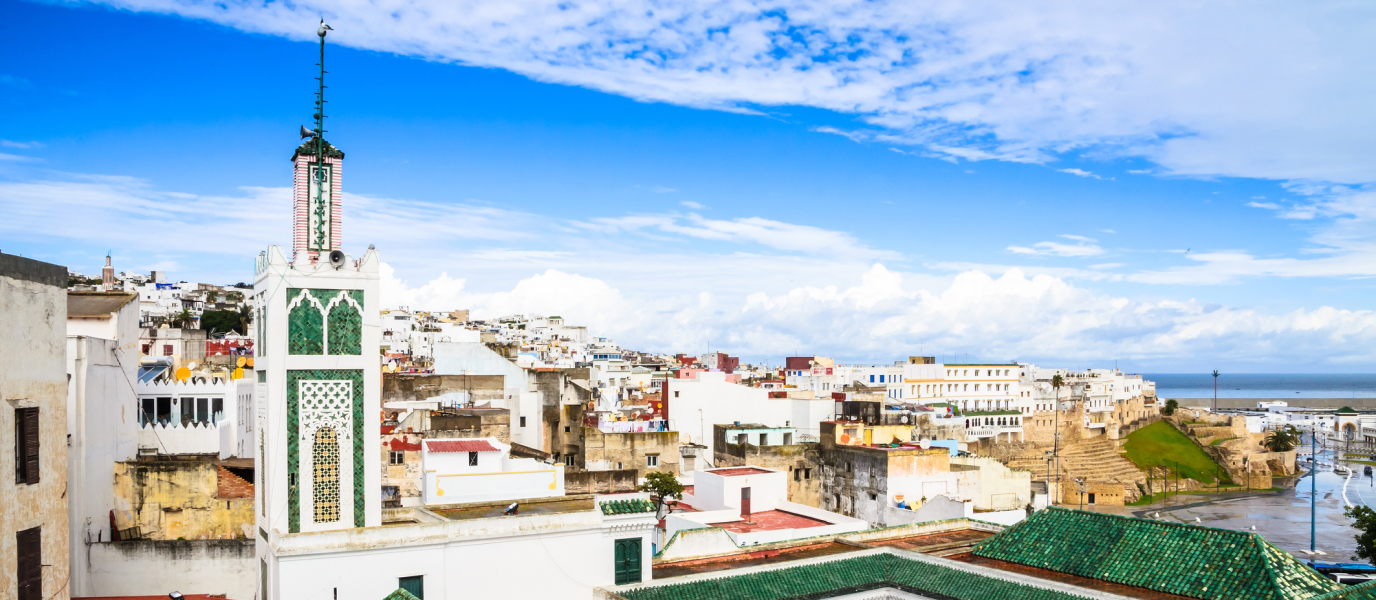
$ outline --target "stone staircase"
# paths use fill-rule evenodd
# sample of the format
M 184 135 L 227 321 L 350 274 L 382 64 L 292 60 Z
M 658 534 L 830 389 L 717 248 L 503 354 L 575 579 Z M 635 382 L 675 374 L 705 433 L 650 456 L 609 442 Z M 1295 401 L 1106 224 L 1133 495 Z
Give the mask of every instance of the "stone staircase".
M 1074 481 L 1078 476 L 1092 482 L 1118 482 L 1126 484 L 1128 497 L 1136 498 L 1139 493 L 1135 483 L 1146 483 L 1146 476 L 1130 461 L 1120 456 L 1118 446 L 1115 441 L 1101 437 L 1062 448 L 1060 452 L 1060 474 L 1062 485 Z M 1031 471 L 1033 481 L 1047 481 L 1048 467 L 1045 457 L 1046 447 L 1032 452 L 1012 457 L 1006 463 L 1010 469 Z M 1054 479 L 1057 475 L 1054 463 L 1049 475 Z

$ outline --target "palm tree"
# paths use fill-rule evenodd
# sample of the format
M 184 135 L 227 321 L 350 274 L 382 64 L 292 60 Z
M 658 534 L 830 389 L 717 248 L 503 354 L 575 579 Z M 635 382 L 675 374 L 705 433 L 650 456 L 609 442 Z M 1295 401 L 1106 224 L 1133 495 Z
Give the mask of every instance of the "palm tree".
M 1060 477 L 1059 462 L 1059 390 L 1064 384 L 1064 378 L 1059 374 L 1055 374 L 1051 380 L 1051 384 L 1055 392 L 1055 425 L 1053 447 L 1053 455 L 1056 459 L 1056 476 L 1058 490 Z M 1048 481 L 1048 487 L 1051 482 Z
M 184 310 L 171 320 L 174 325 L 179 328 L 187 328 L 194 320 L 194 316 L 190 313 L 189 309 L 182 309 Z
M 1267 435 L 1263 443 L 1266 448 L 1273 452 L 1282 452 L 1293 450 L 1297 442 L 1297 432 L 1293 430 L 1293 426 L 1288 426 L 1287 428 L 1275 431 Z
M 1216 415 L 1217 411 L 1217 384 L 1218 378 L 1220 374 L 1216 368 L 1212 373 L 1214 380 L 1215 393 L 1213 407 L 1213 411 Z

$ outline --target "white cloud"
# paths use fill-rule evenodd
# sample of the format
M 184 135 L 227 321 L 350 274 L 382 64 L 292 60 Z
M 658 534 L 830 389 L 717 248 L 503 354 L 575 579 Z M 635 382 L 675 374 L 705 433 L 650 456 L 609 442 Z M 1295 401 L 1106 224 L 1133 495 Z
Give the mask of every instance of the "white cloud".
M 1104 233 L 1114 234 L 1118 233 L 1115 230 L 1111 229 L 1101 229 L 1100 231 Z
M 653 231 L 684 236 L 696 239 L 758 244 L 773 249 L 806 253 L 876 258 L 896 258 L 899 254 L 889 251 L 873 249 L 861 243 L 848 233 L 756 217 L 739 218 L 730 220 L 709 219 L 694 213 L 685 216 L 661 214 L 634 215 L 622 217 L 602 217 L 573 222 L 576 226 L 605 233 Z
M 701 210 L 707 208 L 706 206 L 697 202 L 691 201 L 683 201 L 679 204 L 691 209 L 697 210 Z
M 1028 276 L 1016 268 L 994 278 L 980 271 L 965 271 L 937 287 L 914 282 L 912 277 L 875 264 L 867 268 L 854 286 L 801 286 L 732 298 L 704 292 L 647 298 L 645 292 L 628 293 L 604 281 L 549 269 L 518 282 L 507 291 L 482 294 L 466 292 L 463 282 L 443 277 L 418 288 L 407 288 L 384 267 L 384 297 L 420 309 L 472 308 L 479 318 L 513 314 L 558 314 L 576 323 L 587 323 L 629 347 L 665 351 L 705 348 L 707 343 L 753 360 L 798 348 L 841 357 L 889 357 L 917 353 L 968 352 L 999 360 L 1101 361 L 1109 355 L 1148 364 L 1170 365 L 1204 352 L 1224 363 L 1283 365 L 1301 355 L 1318 364 L 1357 366 L 1376 357 L 1376 312 L 1347 311 L 1324 307 L 1278 315 L 1192 302 L 1140 301 L 1098 294 L 1049 275 Z
M 25 156 L 6 153 L 0 153 L 0 161 L 21 162 L 36 162 L 42 160 L 36 158 Z
M 1277 210 L 1281 208 L 1281 206 L 1275 203 L 1265 202 L 1257 202 L 1248 202 L 1246 206 L 1257 208 L 1268 209 L 1273 210 Z
M 4 147 L 22 149 L 34 149 L 43 147 L 43 144 L 35 141 L 26 142 L 22 142 L 10 140 L 0 139 L 0 147 Z
M 663 186 L 654 186 L 652 189 L 653 192 L 659 194 L 669 193 L 673 193 L 678 191 L 674 188 Z
M 1101 177 L 1091 172 L 1076 168 L 1067 168 L 1057 170 L 1060 172 L 1088 178 L 1101 179 Z
M 1039 242 L 1030 247 L 1012 246 L 1007 247 L 1008 251 L 1018 254 L 1041 256 L 1082 257 L 1102 255 L 1106 252 L 1091 239 L 1077 236 L 1063 235 L 1062 237 L 1080 241 L 1075 244 L 1066 244 L 1058 242 L 1047 241 Z
M 1060 237 L 1067 239 L 1083 242 L 1093 243 L 1098 241 L 1096 239 L 1083 236 L 1067 234 L 1062 234 Z
M 1244 3 L 1201 3 L 1182 0 L 1106 4 L 951 0 L 921 3 L 891 1 L 823 3 L 797 1 L 709 0 L 665 4 L 641 0 L 568 3 L 555 0 L 516 0 L 483 4 L 381 0 L 370 2 L 220 2 L 212 0 L 108 0 L 114 6 L 204 19 L 248 31 L 313 41 L 314 21 L 322 15 L 334 24 L 333 43 L 436 60 L 507 69 L 543 81 L 579 85 L 643 100 L 738 111 L 802 105 L 859 115 L 864 127 L 825 126 L 815 130 L 896 144 L 921 145 L 931 152 L 972 160 L 993 159 L 1044 162 L 1054 155 L 1094 148 L 1103 153 L 1146 157 L 1174 174 L 1349 182 L 1376 182 L 1375 116 L 1365 102 L 1376 86 L 1371 16 L 1364 5 L 1332 0 L 1301 4 L 1272 0 Z

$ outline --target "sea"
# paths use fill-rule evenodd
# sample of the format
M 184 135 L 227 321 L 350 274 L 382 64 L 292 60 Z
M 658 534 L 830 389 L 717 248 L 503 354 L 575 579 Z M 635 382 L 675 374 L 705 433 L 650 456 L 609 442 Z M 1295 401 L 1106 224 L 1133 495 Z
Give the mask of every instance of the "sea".
M 1376 374 L 1275 374 L 1221 373 L 1218 379 L 1217 393 L 1219 398 L 1262 398 L 1273 399 L 1296 398 L 1376 398 Z M 1211 373 L 1143 373 L 1144 379 L 1155 382 L 1158 397 L 1169 398 L 1214 398 L 1214 379 Z

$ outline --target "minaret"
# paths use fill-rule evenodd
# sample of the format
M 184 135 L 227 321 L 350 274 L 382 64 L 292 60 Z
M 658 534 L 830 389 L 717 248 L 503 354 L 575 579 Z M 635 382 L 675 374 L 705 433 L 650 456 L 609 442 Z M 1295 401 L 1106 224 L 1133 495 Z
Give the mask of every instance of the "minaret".
M 115 285 L 115 274 L 112 266 L 110 254 L 108 252 L 102 272 L 102 290 L 108 292 L 113 290 Z
M 320 23 L 321 60 L 314 129 L 300 128 L 305 142 L 294 151 L 294 255 L 291 259 L 275 244 L 256 257 L 254 285 L 254 396 L 259 448 L 255 455 L 257 547 L 260 569 L 260 600 L 276 600 L 285 594 L 277 573 L 281 558 L 312 552 L 321 532 L 380 526 L 381 522 L 380 370 L 379 295 L 379 255 L 371 246 L 358 258 L 345 254 L 340 243 L 341 226 L 339 169 L 344 155 L 324 140 L 324 40 L 330 26 Z
M 301 138 L 307 140 L 295 150 L 292 159 L 294 164 L 293 263 L 304 259 L 314 263 L 323 255 L 327 257 L 331 251 L 341 248 L 341 177 L 343 153 L 323 138 L 326 101 L 324 97 L 324 44 L 326 33 L 332 29 L 322 21 L 317 33 L 320 39 L 319 72 L 314 114 L 315 126 L 313 130 L 301 129 Z

